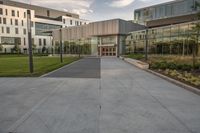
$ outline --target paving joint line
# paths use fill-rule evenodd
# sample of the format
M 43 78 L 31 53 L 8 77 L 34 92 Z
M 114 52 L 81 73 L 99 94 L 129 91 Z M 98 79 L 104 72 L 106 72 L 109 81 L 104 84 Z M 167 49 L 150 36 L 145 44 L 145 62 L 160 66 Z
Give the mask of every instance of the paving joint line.
M 80 59 L 69 64 L 65 65 L 64 66 L 59 68 L 55 70 L 40 76 L 39 78 L 49 78 L 45 76 L 51 75 L 51 74 L 60 70 L 64 68 L 66 68 L 78 62 L 79 62 L 85 58 L 81 58 L 83 59 Z
M 139 83 L 137 84 L 144 90 L 154 99 L 169 113 L 179 122 L 180 122 L 180 124 L 186 128 L 188 132 L 189 130 L 190 133 L 194 133 L 183 121 L 178 118 L 180 117 L 178 117 L 173 113 L 161 102 L 160 101 L 158 98 L 151 94 L 151 92 L 146 89 Z
M 8 132 L 10 133 L 14 133 L 17 128 L 27 120 L 28 120 L 36 109 L 41 105 L 51 96 L 63 85 L 64 81 L 63 81 L 59 84 L 58 84 L 56 88 L 51 91 L 48 95 L 41 100 L 32 108 L 20 118 L 11 126 L 9 127 Z

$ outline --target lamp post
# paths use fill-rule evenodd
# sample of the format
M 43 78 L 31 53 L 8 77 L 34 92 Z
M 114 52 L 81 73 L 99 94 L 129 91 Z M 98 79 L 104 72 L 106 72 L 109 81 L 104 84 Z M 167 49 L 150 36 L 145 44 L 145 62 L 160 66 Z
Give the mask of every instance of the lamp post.
M 60 31 L 60 60 L 62 64 L 63 62 L 63 54 L 62 41 L 62 29 L 58 30 Z
M 32 40 L 31 25 L 31 10 L 27 10 L 27 24 L 28 34 L 28 38 L 29 52 L 29 69 L 30 73 L 33 73 L 34 71 L 33 64 L 33 60 L 32 45 Z
M 146 39 L 145 48 L 145 59 L 147 62 L 148 58 L 148 27 L 146 27 L 146 32 L 145 41 Z

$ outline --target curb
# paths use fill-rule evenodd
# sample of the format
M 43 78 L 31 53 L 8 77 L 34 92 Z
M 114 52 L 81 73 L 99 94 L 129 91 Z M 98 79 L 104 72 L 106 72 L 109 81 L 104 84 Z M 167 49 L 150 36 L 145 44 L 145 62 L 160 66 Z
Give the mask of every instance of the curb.
M 159 77 L 168 81 L 169 82 L 170 82 L 176 85 L 185 89 L 198 95 L 200 95 L 200 90 L 196 88 L 186 84 L 180 81 L 174 79 L 166 76 L 162 74 L 156 72 L 149 69 L 144 70 Z
M 180 81 L 173 79 L 162 74 L 156 72 L 149 69 L 142 69 L 133 64 L 128 62 L 129 61 L 123 60 L 126 62 L 137 67 L 138 68 L 145 71 L 157 76 L 165 80 L 178 86 L 184 89 L 194 93 L 198 95 L 200 95 L 200 90 L 196 88 L 186 84 Z
M 82 60 L 84 58 L 80 59 L 69 64 L 65 65 L 64 66 L 59 68 L 55 70 L 40 76 L 39 78 L 45 78 L 45 76 L 49 75 L 64 68 L 67 67 L 68 67 Z

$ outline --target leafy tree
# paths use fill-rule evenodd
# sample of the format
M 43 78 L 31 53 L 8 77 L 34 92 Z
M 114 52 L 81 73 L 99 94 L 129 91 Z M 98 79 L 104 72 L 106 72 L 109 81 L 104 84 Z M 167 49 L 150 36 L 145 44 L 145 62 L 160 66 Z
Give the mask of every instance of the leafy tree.
M 199 39 L 200 29 L 200 22 L 197 22 L 193 28 L 194 33 L 195 32 L 194 36 L 191 36 L 192 40 L 194 40 L 192 39 L 196 40 L 196 44 L 195 41 L 192 48 L 193 58 L 193 68 L 195 66 L 196 62 L 196 50 L 198 46 Z M 200 3 L 196 1 L 195 2 L 195 6 L 191 8 L 193 8 L 193 10 L 198 11 L 196 10 L 200 7 Z M 197 19 L 200 20 L 200 12 L 198 12 L 197 15 Z
M 0 52 L 3 51 L 3 46 L 4 45 L 0 44 Z
M 47 48 L 44 46 L 43 45 L 42 52 L 42 53 L 46 53 L 44 52 L 47 51 Z
M 16 52 L 16 53 L 20 53 L 20 48 L 18 44 L 15 44 L 15 45 L 12 50 Z

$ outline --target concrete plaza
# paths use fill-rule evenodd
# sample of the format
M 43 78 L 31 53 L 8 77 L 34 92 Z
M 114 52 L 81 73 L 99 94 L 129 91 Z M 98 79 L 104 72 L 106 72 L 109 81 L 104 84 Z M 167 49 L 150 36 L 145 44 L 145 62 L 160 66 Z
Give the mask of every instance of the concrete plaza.
M 87 58 L 77 62 L 82 65 L 73 64 L 48 75 L 42 78 L 0 78 L 0 133 L 6 133 L 10 132 L 19 133 L 200 133 L 200 96 L 188 91 L 151 74 L 137 68 L 119 59 L 112 57 L 104 57 L 100 59 L 93 57 L 89 63 Z M 85 69 L 88 65 L 92 70 L 88 70 L 78 76 L 75 70 Z M 63 72 L 64 69 L 71 72 Z M 66 74 L 66 79 L 63 73 Z M 101 75 L 99 76 L 97 70 Z

